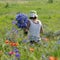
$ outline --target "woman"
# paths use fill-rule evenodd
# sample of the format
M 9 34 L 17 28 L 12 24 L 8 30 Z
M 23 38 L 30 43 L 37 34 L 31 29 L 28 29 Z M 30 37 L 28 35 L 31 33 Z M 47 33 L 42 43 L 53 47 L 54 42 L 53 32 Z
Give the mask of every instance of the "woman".
M 40 34 L 44 32 L 43 31 L 42 24 L 40 20 L 38 20 L 38 16 L 36 12 L 37 11 L 32 10 L 30 13 L 29 19 L 30 19 L 27 24 L 27 26 L 25 30 L 25 33 L 29 32 L 28 33 L 28 39 L 30 42 L 31 43 L 39 42 L 40 38 L 41 40 Z

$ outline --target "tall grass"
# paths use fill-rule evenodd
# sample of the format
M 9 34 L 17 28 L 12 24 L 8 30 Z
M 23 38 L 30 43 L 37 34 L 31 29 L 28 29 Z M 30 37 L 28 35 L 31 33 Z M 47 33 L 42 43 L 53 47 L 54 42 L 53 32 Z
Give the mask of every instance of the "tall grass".
M 49 5 L 48 0 L 41 0 L 43 1 L 39 0 L 36 0 L 32 1 L 34 0 L 30 1 L 32 0 L 27 1 L 17 0 L 13 1 L 15 0 L 12 1 L 12 0 L 9 1 L 9 0 L 4 1 L 6 0 L 0 0 L 0 42 L 1 42 L 0 46 L 0 50 L 4 51 L 3 52 L 0 58 L 2 58 L 0 60 L 14 60 L 15 56 L 15 55 L 10 56 L 7 54 L 5 53 L 11 51 L 13 48 L 10 46 L 5 44 L 6 36 L 7 38 L 9 34 L 9 36 L 12 40 L 13 36 L 10 36 L 9 32 L 12 30 L 13 25 L 12 24 L 12 20 L 14 20 L 17 13 L 19 12 L 27 14 L 29 16 L 30 9 L 31 10 L 36 10 L 38 14 L 39 17 L 38 17 L 41 21 L 43 25 L 44 30 L 45 32 L 50 31 L 54 32 L 60 30 L 60 0 L 54 0 L 52 4 L 50 4 Z M 42 40 L 41 44 L 39 45 L 36 44 L 32 46 L 28 43 L 26 44 L 27 43 L 22 43 L 21 40 L 25 40 L 25 36 L 24 38 L 22 31 L 20 30 L 17 36 L 18 37 L 14 39 L 17 40 L 19 43 L 18 50 L 19 48 L 19 53 L 21 54 L 20 59 L 23 60 L 44 60 L 48 59 L 49 56 L 54 56 L 58 57 L 59 60 L 60 60 L 60 47 L 59 49 L 60 45 L 58 44 L 56 44 L 58 40 L 53 40 L 51 37 L 51 40 L 47 41 L 47 42 Z M 34 51 L 32 52 L 28 49 L 33 48 L 34 48 Z M 17 26 L 13 26 L 17 29 L 19 29 L 15 27 Z

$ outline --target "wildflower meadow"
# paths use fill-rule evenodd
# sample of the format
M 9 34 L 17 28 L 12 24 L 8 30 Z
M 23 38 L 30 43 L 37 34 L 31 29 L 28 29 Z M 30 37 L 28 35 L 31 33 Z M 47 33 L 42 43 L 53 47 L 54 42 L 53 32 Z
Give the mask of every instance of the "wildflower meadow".
M 60 0 L 0 0 L 0 60 L 60 60 Z M 26 34 L 25 36 L 23 29 L 20 29 L 23 28 L 20 24 L 20 27 L 22 28 L 18 28 L 16 24 L 16 23 L 15 19 L 16 21 L 16 15 L 19 13 L 23 13 L 27 15 L 29 18 L 29 11 L 31 10 L 36 10 L 38 14 L 38 19 L 41 20 L 41 21 L 43 25 L 44 32 L 45 33 L 41 34 L 41 39 L 39 43 L 30 44 L 28 38 Z M 27 26 L 25 25 L 27 24 L 23 25 L 23 26 Z M 27 23 L 27 21 L 24 22 Z

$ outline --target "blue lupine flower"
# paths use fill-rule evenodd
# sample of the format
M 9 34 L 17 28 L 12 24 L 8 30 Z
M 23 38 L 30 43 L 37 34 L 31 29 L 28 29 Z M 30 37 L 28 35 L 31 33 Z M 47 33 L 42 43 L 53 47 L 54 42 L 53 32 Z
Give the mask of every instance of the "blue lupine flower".
M 27 27 L 28 18 L 26 14 L 19 13 L 21 14 L 17 14 L 16 19 L 18 28 L 23 28 Z
M 16 53 L 19 52 L 17 48 L 14 48 L 14 52 Z
M 20 54 L 18 52 L 14 55 L 18 58 L 20 57 Z
M 14 20 L 13 19 L 12 24 L 16 24 L 18 22 Z

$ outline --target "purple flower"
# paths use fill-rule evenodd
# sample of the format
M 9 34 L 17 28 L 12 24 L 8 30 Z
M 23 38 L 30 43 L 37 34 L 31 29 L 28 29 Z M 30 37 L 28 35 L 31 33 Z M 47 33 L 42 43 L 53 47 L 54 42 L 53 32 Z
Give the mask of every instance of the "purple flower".
M 12 24 L 16 24 L 18 22 L 14 20 L 13 19 Z
M 20 57 L 20 54 L 18 52 L 14 55 L 18 58 Z
M 25 20 L 28 19 L 27 15 L 22 13 L 20 13 L 16 15 L 16 19 L 17 21 L 21 20 Z
M 25 28 L 27 26 L 28 18 L 26 14 L 19 13 L 18 15 L 17 13 L 16 19 L 18 28 Z
M 14 48 L 14 52 L 16 53 L 19 52 L 17 48 Z

